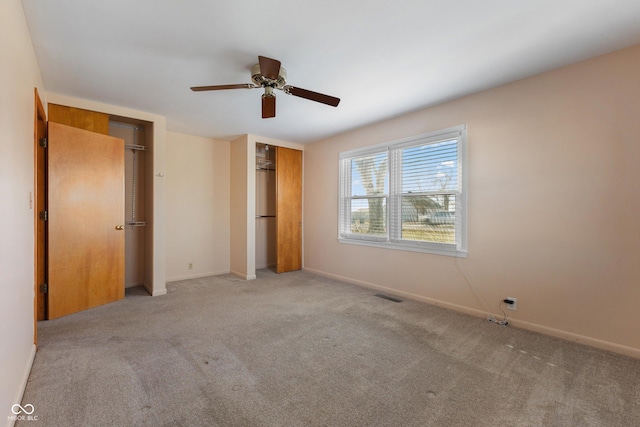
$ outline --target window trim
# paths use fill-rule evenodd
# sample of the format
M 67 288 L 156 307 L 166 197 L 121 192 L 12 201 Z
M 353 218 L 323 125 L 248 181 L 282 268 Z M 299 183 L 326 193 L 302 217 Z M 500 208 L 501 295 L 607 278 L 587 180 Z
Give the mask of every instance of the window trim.
M 462 257 L 467 257 L 467 175 L 467 128 L 465 124 L 436 131 L 339 153 L 338 206 L 338 242 L 342 243 L 435 254 Z M 458 173 L 460 190 L 454 190 L 457 196 L 455 213 L 456 219 L 456 243 L 446 243 L 419 241 L 401 239 L 397 234 L 401 228 L 396 221 L 401 221 L 401 216 L 391 214 L 393 209 L 401 209 L 401 205 L 398 201 L 403 197 L 401 176 L 397 169 L 402 160 L 399 154 L 402 149 L 418 145 L 429 144 L 452 139 L 457 139 Z M 387 151 L 389 189 L 389 193 L 385 195 L 387 210 L 386 218 L 387 236 L 376 236 L 351 233 L 344 229 L 343 219 L 350 218 L 350 203 L 345 203 L 346 198 L 352 199 L 352 196 L 346 196 L 351 190 L 351 159 Z

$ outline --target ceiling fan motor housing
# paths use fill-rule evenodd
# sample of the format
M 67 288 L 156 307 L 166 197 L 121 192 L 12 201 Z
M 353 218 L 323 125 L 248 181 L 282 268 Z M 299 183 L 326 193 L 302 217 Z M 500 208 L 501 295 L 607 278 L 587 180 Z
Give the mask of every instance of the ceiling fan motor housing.
M 252 67 L 251 76 L 253 83 L 260 87 L 269 87 L 281 89 L 285 86 L 286 82 L 286 71 L 284 67 L 280 67 L 279 72 L 278 78 L 275 80 L 269 79 L 262 75 L 259 64 L 257 64 Z

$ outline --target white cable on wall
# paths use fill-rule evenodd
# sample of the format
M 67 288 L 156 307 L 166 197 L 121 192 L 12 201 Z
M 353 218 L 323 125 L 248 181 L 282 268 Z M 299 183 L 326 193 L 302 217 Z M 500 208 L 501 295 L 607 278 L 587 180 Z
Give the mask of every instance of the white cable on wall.
M 456 264 L 459 270 L 462 274 L 468 286 L 474 293 L 478 299 L 481 303 L 485 311 L 488 316 L 492 316 L 485 301 L 482 297 L 477 291 L 475 287 L 463 268 L 460 262 L 460 257 L 456 257 Z

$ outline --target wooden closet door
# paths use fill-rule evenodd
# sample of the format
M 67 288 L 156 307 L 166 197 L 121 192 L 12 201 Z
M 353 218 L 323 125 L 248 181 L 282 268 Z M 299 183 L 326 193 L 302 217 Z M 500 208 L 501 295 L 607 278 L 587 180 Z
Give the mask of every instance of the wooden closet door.
M 277 273 L 300 270 L 302 265 L 302 151 L 277 146 L 276 159 L 276 209 L 277 231 L 277 252 L 276 269 Z
M 55 318 L 118 300 L 124 298 L 124 140 L 49 121 L 48 130 L 48 275 L 49 282 L 48 299 L 48 319 Z

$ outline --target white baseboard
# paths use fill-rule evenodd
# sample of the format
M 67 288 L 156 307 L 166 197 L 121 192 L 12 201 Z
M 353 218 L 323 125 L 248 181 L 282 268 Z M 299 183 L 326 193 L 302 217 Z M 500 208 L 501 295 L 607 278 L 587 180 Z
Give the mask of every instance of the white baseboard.
M 230 273 L 245 280 L 255 280 L 257 276 L 255 274 L 253 275 L 248 275 L 235 271 L 230 271 Z
M 198 273 L 175 276 L 166 278 L 166 282 L 169 283 L 183 280 L 194 279 L 213 276 L 225 274 L 229 274 L 231 271 L 212 271 L 214 272 Z
M 32 347 L 26 363 L 24 372 L 23 372 L 19 388 L 16 393 L 13 403 L 17 403 L 20 404 L 25 391 L 31 370 L 35 358 L 36 352 L 36 348 L 35 343 Z M 7 426 L 12 427 L 15 425 L 15 421 L 7 417 Z M 35 408 L 36 412 L 37 414 L 37 408 Z
M 640 349 L 623 345 L 554 328 L 538 324 L 515 319 L 509 319 L 509 324 L 515 327 L 529 330 L 562 339 L 579 343 L 593 347 L 640 359 Z M 374 284 L 367 282 L 317 270 L 311 268 L 303 267 L 303 270 L 322 276 L 369 288 L 384 291 L 410 299 L 419 301 L 442 307 L 463 313 L 486 319 L 489 314 L 497 318 L 503 317 L 496 313 L 489 313 L 479 310 L 403 291 Z
M 166 295 L 167 293 L 166 287 L 161 290 L 155 289 L 149 284 L 145 282 L 142 285 L 147 292 L 152 296 L 157 296 Z
M 160 296 L 168 294 L 166 288 L 161 290 L 155 290 L 151 291 L 147 288 L 146 287 L 147 291 L 152 295 L 150 296 Z

